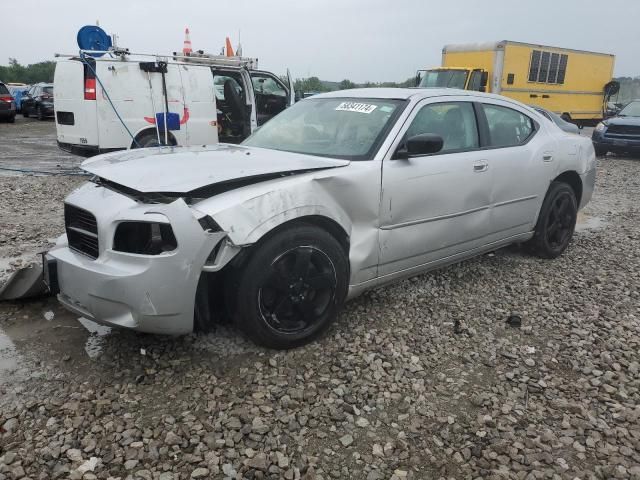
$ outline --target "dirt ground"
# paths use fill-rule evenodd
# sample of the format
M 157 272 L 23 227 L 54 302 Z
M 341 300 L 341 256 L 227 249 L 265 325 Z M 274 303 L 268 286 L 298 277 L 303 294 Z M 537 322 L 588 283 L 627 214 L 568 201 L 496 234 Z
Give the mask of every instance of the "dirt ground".
M 533 479 L 640 478 L 640 261 L 636 252 L 640 251 L 640 160 L 613 156 L 600 160 L 596 195 L 581 215 L 575 238 L 567 253 L 553 262 L 532 258 L 517 248 L 510 248 L 368 293 L 350 303 L 326 336 L 310 345 L 290 352 L 274 352 L 254 346 L 232 327 L 220 326 L 212 334 L 170 338 L 112 330 L 65 312 L 53 298 L 0 304 L 0 479 L 96 478 L 131 479 L 243 478 L 366 479 L 497 478 Z M 84 180 L 76 176 L 47 176 L 0 170 L 0 284 L 14 268 L 29 262 L 63 232 L 62 199 Z M 80 160 L 56 149 L 53 122 L 17 119 L 16 125 L 0 124 L 0 167 L 73 174 Z M 523 318 L 522 328 L 510 328 L 504 321 L 514 312 Z

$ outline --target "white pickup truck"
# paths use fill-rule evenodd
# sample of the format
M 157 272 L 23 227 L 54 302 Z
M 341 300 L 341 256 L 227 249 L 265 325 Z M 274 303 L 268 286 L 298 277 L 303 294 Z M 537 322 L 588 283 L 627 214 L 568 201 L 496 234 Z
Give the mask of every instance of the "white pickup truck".
M 163 145 L 198 145 L 223 143 L 239 143 L 265 122 L 292 104 L 295 96 L 290 76 L 286 82 L 273 73 L 257 69 L 257 59 L 206 55 L 165 57 L 116 51 L 107 53 L 97 58 L 81 53 L 77 55 L 58 55 L 54 79 L 54 101 L 58 146 L 64 150 L 86 156 L 118 150 Z

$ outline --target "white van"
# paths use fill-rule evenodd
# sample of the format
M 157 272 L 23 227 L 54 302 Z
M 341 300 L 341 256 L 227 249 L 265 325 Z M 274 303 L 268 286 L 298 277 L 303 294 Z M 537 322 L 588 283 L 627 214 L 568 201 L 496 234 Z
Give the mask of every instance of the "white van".
M 257 59 L 233 58 L 219 56 L 167 57 L 110 52 L 99 58 L 84 56 L 58 56 L 54 79 L 54 101 L 58 146 L 64 150 L 87 156 L 123 149 L 165 145 L 200 145 L 220 142 L 240 143 L 258 127 L 294 102 L 294 95 L 291 79 L 285 83 L 275 74 L 257 69 Z

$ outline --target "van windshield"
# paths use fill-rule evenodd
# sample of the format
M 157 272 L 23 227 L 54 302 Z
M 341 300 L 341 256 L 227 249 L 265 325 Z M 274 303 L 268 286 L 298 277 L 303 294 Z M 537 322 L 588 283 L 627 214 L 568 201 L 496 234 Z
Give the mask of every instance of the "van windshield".
M 431 87 L 444 88 L 452 88 L 463 89 L 465 88 L 468 74 L 468 70 L 428 70 L 424 72 L 420 82 L 419 87 L 427 88 Z
M 372 159 L 385 135 L 406 103 L 404 100 L 364 98 L 310 98 L 299 102 L 282 112 L 265 124 L 246 140 L 242 145 L 327 157 L 355 160 L 365 160 Z

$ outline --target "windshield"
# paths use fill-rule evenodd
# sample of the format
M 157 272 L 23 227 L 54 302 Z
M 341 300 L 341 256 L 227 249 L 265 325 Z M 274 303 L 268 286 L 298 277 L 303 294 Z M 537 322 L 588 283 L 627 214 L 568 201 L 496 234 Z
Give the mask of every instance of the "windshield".
M 467 70 L 426 70 L 420 82 L 419 87 L 432 87 L 465 89 L 468 72 Z
M 640 117 L 640 101 L 635 101 L 630 103 L 620 111 L 619 116 L 621 116 Z
M 43 94 L 48 95 L 53 95 L 53 87 L 51 86 L 46 86 L 44 87 L 43 88 Z
M 243 145 L 321 156 L 354 160 L 365 160 L 372 159 L 389 128 L 406 103 L 402 100 L 359 98 L 311 98 L 300 102 L 282 112 L 265 124 L 244 142 Z

